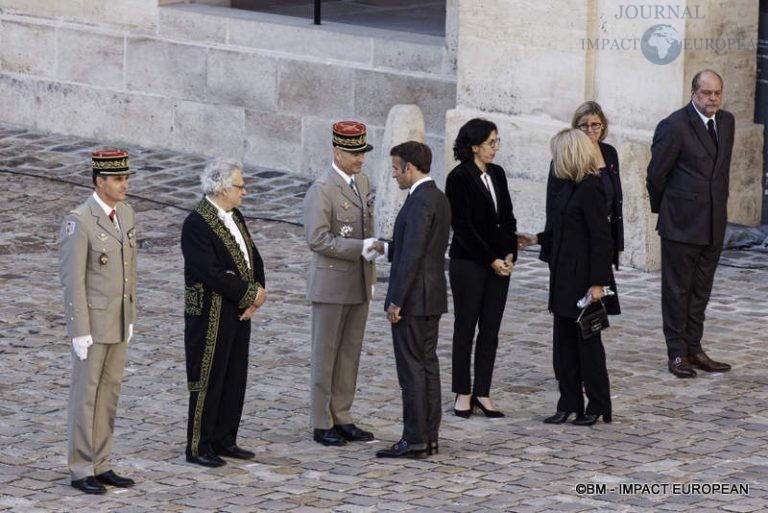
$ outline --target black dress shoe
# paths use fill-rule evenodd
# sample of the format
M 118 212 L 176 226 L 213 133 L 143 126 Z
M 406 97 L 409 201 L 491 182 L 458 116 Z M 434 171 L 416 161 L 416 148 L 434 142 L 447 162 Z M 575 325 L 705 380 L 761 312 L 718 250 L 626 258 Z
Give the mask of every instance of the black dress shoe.
M 692 368 L 689 362 L 687 357 L 677 356 L 669 359 L 668 366 L 670 372 L 679 378 L 692 378 L 696 376 L 696 372 Z
M 347 441 L 333 428 L 329 429 L 313 429 L 313 440 L 326 446 L 343 446 L 347 444 Z
M 254 457 L 255 453 L 241 448 L 236 445 L 231 446 L 217 451 L 217 455 L 222 456 L 241 459 L 250 459 Z
M 95 479 L 100 483 L 104 485 L 108 485 L 121 488 L 126 488 L 133 487 L 135 484 L 134 480 L 127 478 L 122 477 L 118 475 L 111 470 L 103 473 L 95 476 Z
M 84 478 L 77 480 L 71 482 L 71 486 L 87 494 L 105 494 L 107 490 L 105 486 L 98 482 L 95 477 L 89 476 Z
M 601 414 L 585 414 L 578 417 L 572 421 L 572 424 L 582 426 L 591 426 L 595 424 L 601 415 Z M 611 414 L 602 414 L 603 418 L 604 423 L 611 423 L 612 419 Z
M 731 370 L 731 365 L 721 362 L 716 362 L 703 352 L 701 352 L 694 355 L 690 355 L 689 358 L 691 365 L 699 368 L 707 372 L 726 372 Z
M 475 395 L 471 399 L 471 403 L 473 407 L 480 409 L 485 416 L 489 418 L 497 418 L 506 417 L 503 413 L 497 410 L 492 410 L 485 407 L 479 400 Z
M 226 461 L 214 454 L 203 454 L 196 457 L 188 455 L 186 459 L 188 462 L 197 464 L 202 466 L 215 468 L 216 467 L 220 467 L 226 464 Z
M 353 424 L 334 425 L 334 429 L 347 441 L 371 441 L 375 439 L 373 433 L 360 429 Z
M 470 403 L 470 408 L 466 410 L 461 410 L 456 408 L 455 406 L 458 399 L 459 394 L 456 394 L 456 397 L 454 405 L 454 414 L 459 417 L 464 418 L 468 418 L 472 415 L 472 411 L 471 400 Z
M 545 418 L 543 422 L 547 424 L 561 424 L 566 422 L 569 417 L 573 412 L 568 412 L 560 410 L 557 410 L 555 414 L 549 417 Z
M 390 448 L 377 451 L 376 456 L 379 458 L 403 458 L 422 459 L 427 457 L 428 445 L 423 443 L 419 444 L 410 444 L 404 440 L 400 440 L 400 441 L 390 447 Z

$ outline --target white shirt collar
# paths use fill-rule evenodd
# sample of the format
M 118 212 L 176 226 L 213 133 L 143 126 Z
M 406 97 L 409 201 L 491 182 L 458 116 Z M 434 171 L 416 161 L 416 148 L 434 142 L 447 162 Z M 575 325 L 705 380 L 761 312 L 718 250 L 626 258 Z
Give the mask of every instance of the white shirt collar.
M 409 194 L 411 194 L 415 191 L 417 187 L 423 183 L 433 180 L 430 176 L 427 176 L 417 181 L 413 184 L 412 185 L 409 190 Z
M 98 195 L 94 190 L 93 197 L 95 200 L 108 216 L 112 212 L 113 208 L 106 204 Z
M 715 115 L 711 116 L 712 117 L 707 117 L 699 111 L 696 105 L 692 100 L 691 104 L 696 112 L 706 126 L 709 120 L 713 120 L 715 127 L 717 127 L 717 123 L 715 119 Z
M 340 169 L 335 163 L 336 162 L 332 162 L 332 167 L 344 180 L 349 185 L 351 178 L 352 180 L 353 176 L 349 175 Z
M 205 198 L 209 203 L 215 207 L 218 213 L 219 218 L 223 219 L 227 217 L 231 218 L 232 216 L 232 211 L 228 212 L 224 210 L 218 205 L 207 195 L 206 194 Z

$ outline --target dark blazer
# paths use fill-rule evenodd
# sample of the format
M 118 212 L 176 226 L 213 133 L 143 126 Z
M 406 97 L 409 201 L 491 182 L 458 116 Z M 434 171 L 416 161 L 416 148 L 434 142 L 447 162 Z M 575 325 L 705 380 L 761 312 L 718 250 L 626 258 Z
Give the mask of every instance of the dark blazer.
M 445 195 L 439 190 L 434 181 L 428 181 L 421 184 L 408 196 L 395 221 L 393 239 L 389 246 L 388 259 L 392 262 L 388 290 L 384 305 L 385 311 L 391 303 L 400 306 L 402 315 L 431 316 L 447 312 L 447 289 L 444 268 L 445 251 L 448 245 L 451 217 L 451 207 Z
M 550 256 L 549 263 L 550 273 L 549 310 L 556 315 L 575 319 L 581 310 L 575 305 L 592 285 L 609 285 L 616 291 L 611 266 L 613 244 L 607 214 L 605 193 L 600 178 L 596 176 L 589 176 L 578 185 L 566 180 L 554 206 L 548 214 L 557 217 L 548 221 L 550 229 L 538 234 L 539 241 Z M 620 313 L 616 295 L 604 299 L 607 311 L 612 314 Z
M 517 260 L 517 225 L 509 192 L 505 172 L 500 166 L 488 163 L 487 170 L 492 181 L 498 204 L 497 214 L 490 193 L 480 178 L 481 172 L 472 160 L 461 163 L 450 172 L 447 178 L 445 193 L 451 204 L 451 223 L 454 231 L 449 253 L 450 258 L 472 260 L 489 265 L 496 259 L 503 259 L 511 252 Z
M 623 195 L 620 177 L 618 154 L 615 148 L 608 144 L 600 142 L 599 144 L 606 166 L 602 168 L 600 176 L 604 189 L 613 191 L 612 197 L 608 203 L 608 208 L 613 244 L 613 256 L 612 261 L 617 271 L 619 267 L 619 255 L 624 249 L 623 202 Z M 561 193 L 565 185 L 571 182 L 557 178 L 554 173 L 553 163 L 551 161 L 547 185 L 546 203 L 547 223 L 559 221 L 559 216 L 552 215 L 551 211 L 557 203 L 557 198 Z M 544 262 L 549 262 L 549 255 L 542 246 L 539 257 Z M 545 231 L 552 228 L 548 223 L 545 227 Z
M 647 170 L 647 186 L 652 212 L 659 214 L 657 229 L 662 238 L 679 242 L 702 245 L 722 245 L 727 221 L 727 205 L 729 185 L 729 171 L 734 138 L 735 122 L 732 113 L 721 110 L 715 115 L 715 120 L 719 143 L 716 147 L 693 105 L 689 104 L 660 122 L 655 131 L 651 150 L 652 157 Z

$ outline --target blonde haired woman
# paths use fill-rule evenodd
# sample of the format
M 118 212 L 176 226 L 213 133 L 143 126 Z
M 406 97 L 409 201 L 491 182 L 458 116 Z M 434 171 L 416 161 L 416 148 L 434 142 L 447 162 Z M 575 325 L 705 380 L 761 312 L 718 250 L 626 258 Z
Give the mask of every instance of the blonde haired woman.
M 577 425 L 593 425 L 601 415 L 605 423 L 611 422 L 612 416 L 609 381 L 604 350 L 599 333 L 584 341 L 575 321 L 581 311 L 575 304 L 589 291 L 595 301 L 602 299 L 604 285 L 615 289 L 612 270 L 613 245 L 604 188 L 600 178 L 597 150 L 587 135 L 578 129 L 565 129 L 552 138 L 553 171 L 556 177 L 563 181 L 563 186 L 548 214 L 547 230 L 536 237 L 549 256 L 550 277 L 549 308 L 554 317 L 553 336 L 558 342 L 557 362 L 560 396 L 555 414 L 545 419 L 544 423 L 563 423 L 574 412 L 577 418 L 572 422 Z M 618 313 L 618 302 L 614 297 L 605 305 L 610 313 Z M 582 392 L 582 381 L 589 402 L 585 410 Z

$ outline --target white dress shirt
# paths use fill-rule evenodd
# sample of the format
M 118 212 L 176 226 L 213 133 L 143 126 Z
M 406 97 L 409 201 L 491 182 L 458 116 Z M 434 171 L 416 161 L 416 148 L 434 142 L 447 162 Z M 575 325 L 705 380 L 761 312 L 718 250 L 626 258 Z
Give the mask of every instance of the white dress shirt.
M 226 212 L 207 196 L 206 197 L 207 201 L 216 208 L 219 218 L 223 223 L 235 239 L 243 255 L 245 261 L 249 269 L 251 268 L 246 244 L 243 235 L 234 220 L 232 211 Z

